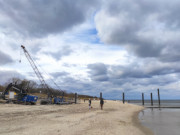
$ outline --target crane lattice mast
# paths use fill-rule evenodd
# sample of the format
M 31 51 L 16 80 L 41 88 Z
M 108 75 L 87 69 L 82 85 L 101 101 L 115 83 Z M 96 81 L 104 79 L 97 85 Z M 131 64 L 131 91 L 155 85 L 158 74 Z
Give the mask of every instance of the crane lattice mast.
M 46 83 L 41 73 L 37 67 L 35 63 L 30 55 L 26 49 L 25 46 L 21 45 L 22 50 L 23 48 L 24 53 L 30 64 L 38 78 L 41 83 L 44 89 L 45 88 L 47 90 L 48 98 L 53 96 L 51 91 L 47 84 Z

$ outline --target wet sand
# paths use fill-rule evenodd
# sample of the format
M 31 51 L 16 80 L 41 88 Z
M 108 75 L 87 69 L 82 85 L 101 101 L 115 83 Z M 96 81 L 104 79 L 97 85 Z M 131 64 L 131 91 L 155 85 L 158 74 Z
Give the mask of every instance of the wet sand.
M 99 101 L 92 101 L 92 108 L 90 111 L 88 108 L 88 101 L 79 103 L 81 104 L 63 105 L 36 105 L 32 106 L 28 105 L 0 104 L 0 134 L 17 135 L 21 134 L 26 135 L 32 134 L 35 135 L 95 135 L 150 135 L 153 133 L 148 129 L 141 125 L 138 119 L 138 113 L 144 108 L 136 105 L 127 104 L 123 104 L 118 101 L 111 101 L 107 100 L 109 101 L 105 101 L 104 110 L 100 110 Z

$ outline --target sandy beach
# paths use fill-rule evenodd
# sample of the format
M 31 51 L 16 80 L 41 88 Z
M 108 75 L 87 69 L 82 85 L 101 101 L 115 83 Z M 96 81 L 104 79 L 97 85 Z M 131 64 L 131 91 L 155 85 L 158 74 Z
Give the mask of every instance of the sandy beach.
M 123 104 L 119 101 L 111 101 L 107 100 L 104 105 L 104 109 L 100 111 L 99 101 L 92 101 L 92 108 L 90 111 L 88 108 L 88 101 L 84 102 L 80 102 L 79 104 L 63 105 L 33 105 L 35 106 L 27 105 L 5 104 L 0 104 L 0 134 L 17 135 L 33 135 L 92 135 L 151 135 L 152 133 L 150 130 L 142 126 L 139 122 L 138 117 L 138 113 L 144 108 L 136 105 L 127 104 Z

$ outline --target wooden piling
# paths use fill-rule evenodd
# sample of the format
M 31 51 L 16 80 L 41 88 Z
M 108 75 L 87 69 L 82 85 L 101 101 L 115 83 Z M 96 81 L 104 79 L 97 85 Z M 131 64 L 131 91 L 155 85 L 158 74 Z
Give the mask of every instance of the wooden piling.
M 151 94 L 151 106 L 153 106 L 153 96 L 151 92 L 150 96 Z
M 123 105 L 125 102 L 125 96 L 124 91 L 122 95 Z
M 142 93 L 142 104 L 144 107 L 144 93 Z
M 77 93 L 75 93 L 75 105 L 77 102 Z
M 158 101 L 160 107 L 160 96 L 159 89 L 157 89 L 158 95 Z

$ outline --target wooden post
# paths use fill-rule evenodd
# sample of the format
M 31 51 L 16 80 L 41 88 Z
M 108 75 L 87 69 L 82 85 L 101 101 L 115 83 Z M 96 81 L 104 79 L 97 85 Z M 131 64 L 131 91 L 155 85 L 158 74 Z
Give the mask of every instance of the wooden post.
M 159 89 L 157 89 L 158 95 L 158 99 L 159 105 L 160 107 L 160 96 Z
M 144 107 L 144 93 L 142 93 L 142 104 Z
M 100 92 L 100 99 L 102 99 L 102 92 Z
M 77 102 L 77 93 L 75 93 L 75 105 Z
M 122 96 L 124 97 L 122 97 L 123 101 L 123 105 L 125 102 L 125 96 L 124 91 Z
M 151 94 L 151 106 L 153 106 L 153 96 L 151 92 L 150 96 Z

